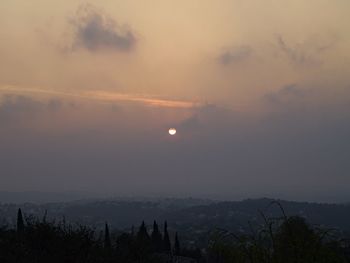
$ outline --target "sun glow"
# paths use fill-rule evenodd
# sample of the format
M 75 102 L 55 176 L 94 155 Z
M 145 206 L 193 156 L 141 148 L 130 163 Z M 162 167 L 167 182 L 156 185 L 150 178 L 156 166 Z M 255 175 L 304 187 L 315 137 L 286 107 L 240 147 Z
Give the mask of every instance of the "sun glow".
M 169 131 L 168 131 L 170 135 L 175 135 L 177 131 L 176 130 L 175 128 L 170 128 Z

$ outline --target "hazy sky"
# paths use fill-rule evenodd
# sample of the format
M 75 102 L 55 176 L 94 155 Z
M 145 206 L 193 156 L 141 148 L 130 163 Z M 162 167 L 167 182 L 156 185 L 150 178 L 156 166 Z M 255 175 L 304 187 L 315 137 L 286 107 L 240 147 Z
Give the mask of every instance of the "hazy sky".
M 233 198 L 265 196 L 301 200 L 336 201 L 350 201 L 350 2 L 346 0 L 220 0 L 107 0 L 93 1 L 1 0 L 0 8 L 0 191 L 86 191 L 105 194 L 126 195 L 206 196 Z M 176 136 L 169 136 L 167 132 L 171 126 L 177 129 Z

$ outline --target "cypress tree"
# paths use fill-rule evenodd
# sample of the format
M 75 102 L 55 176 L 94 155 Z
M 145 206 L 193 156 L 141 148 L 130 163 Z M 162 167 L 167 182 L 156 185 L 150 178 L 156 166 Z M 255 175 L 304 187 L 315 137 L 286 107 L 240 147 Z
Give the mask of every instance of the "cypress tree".
M 156 222 L 157 221 L 154 221 L 152 235 L 151 233 L 151 238 L 154 251 L 159 252 L 162 250 L 162 236 L 159 230 L 158 225 Z
M 165 221 L 164 226 L 164 232 L 163 243 L 163 247 L 165 252 L 171 252 L 171 245 L 169 236 L 167 228 L 167 221 Z
M 17 215 L 17 232 L 21 234 L 24 232 L 24 222 L 21 209 L 19 207 Z
M 135 245 L 136 245 L 135 249 L 136 249 L 134 252 L 136 257 L 138 260 L 138 262 L 144 262 L 144 260 L 152 251 L 152 245 L 150 237 L 148 234 L 146 226 L 144 220 L 141 225 L 137 234 L 136 241 Z
M 144 220 L 141 225 L 137 234 L 137 237 L 139 241 L 149 241 L 150 238 L 148 234 L 146 226 Z
M 111 242 L 109 230 L 108 224 L 106 222 L 105 227 L 105 235 L 104 242 L 104 246 L 106 249 L 110 249 L 111 247 Z
M 175 255 L 179 256 L 180 254 L 180 246 L 178 238 L 178 236 L 177 231 L 175 235 L 174 250 L 174 255 Z

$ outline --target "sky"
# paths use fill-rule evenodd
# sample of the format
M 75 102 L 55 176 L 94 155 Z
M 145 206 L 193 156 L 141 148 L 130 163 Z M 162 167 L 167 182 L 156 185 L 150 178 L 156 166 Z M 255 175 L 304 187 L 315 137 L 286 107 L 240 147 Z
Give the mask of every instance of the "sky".
M 350 18 L 348 14 L 350 2 L 346 0 L 249 0 L 177 0 L 109 0 L 91 1 L 1 0 L 0 8 L 0 191 L 50 191 L 55 192 L 80 191 L 106 195 L 146 195 L 235 199 L 254 197 L 266 197 L 325 202 L 350 202 L 350 166 Z M 172 127 L 177 129 L 176 135 L 170 136 L 167 130 Z

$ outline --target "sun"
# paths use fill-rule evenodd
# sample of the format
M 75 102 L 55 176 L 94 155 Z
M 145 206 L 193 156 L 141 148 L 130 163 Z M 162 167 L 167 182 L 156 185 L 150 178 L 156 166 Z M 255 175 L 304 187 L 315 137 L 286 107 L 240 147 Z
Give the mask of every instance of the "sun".
M 175 128 L 170 128 L 168 132 L 169 132 L 169 134 L 173 136 L 174 135 L 175 135 L 177 131 L 176 130 Z

